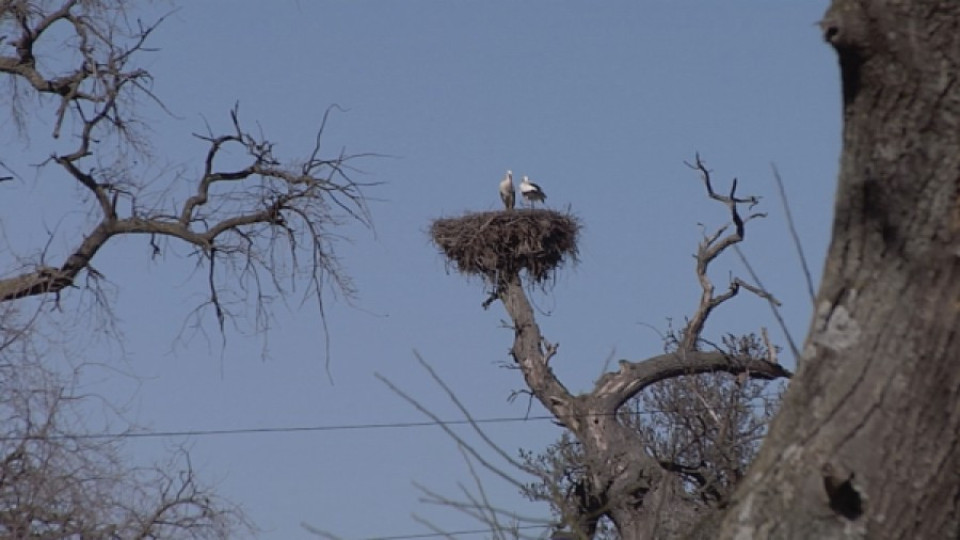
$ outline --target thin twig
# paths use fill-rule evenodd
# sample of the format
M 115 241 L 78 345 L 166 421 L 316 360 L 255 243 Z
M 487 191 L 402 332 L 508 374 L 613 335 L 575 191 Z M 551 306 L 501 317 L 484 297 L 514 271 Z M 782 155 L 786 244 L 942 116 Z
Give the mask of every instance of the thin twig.
M 800 356 L 799 351 L 785 322 L 780 312 L 777 302 L 772 297 L 768 297 L 767 302 L 770 307 L 772 312 L 786 339 L 796 362 L 799 364 Z M 760 289 L 766 290 L 758 276 L 741 250 L 735 246 L 735 251 L 751 277 Z
M 812 305 L 815 305 L 815 300 L 816 296 L 811 272 L 808 266 L 806 257 L 792 215 L 788 198 L 785 189 L 784 183 L 775 164 L 771 164 L 776 183 L 778 187 L 779 196 L 785 213 L 791 238 L 798 255 L 804 275 L 808 293 Z

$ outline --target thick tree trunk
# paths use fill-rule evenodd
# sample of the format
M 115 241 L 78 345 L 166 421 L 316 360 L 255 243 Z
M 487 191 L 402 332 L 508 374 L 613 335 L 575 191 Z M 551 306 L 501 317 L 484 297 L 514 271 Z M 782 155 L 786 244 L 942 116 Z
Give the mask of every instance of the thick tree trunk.
M 835 0 L 822 22 L 825 38 L 838 50 L 842 72 L 844 105 L 844 141 L 832 241 L 802 362 L 761 453 L 724 516 L 720 528 L 702 533 L 712 538 L 960 538 L 960 264 L 960 3 L 953 1 Z

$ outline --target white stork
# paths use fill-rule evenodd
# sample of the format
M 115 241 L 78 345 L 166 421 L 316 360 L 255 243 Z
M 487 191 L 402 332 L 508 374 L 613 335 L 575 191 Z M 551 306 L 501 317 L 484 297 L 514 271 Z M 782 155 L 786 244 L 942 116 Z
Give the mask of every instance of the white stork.
M 546 195 L 540 186 L 534 183 L 530 182 L 528 176 L 524 175 L 520 187 L 521 194 L 533 207 L 535 202 L 542 202 L 546 199 Z
M 501 200 L 502 200 L 506 210 L 510 210 L 514 209 L 515 203 L 515 193 L 512 175 L 512 171 L 508 170 L 505 176 L 499 185 L 499 191 Z

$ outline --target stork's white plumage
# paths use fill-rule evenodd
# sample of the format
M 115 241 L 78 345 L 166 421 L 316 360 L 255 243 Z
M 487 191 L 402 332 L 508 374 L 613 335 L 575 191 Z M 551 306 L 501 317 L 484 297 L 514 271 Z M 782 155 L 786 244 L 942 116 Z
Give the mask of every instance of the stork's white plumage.
M 530 182 L 528 176 L 524 175 L 520 186 L 520 190 L 523 197 L 533 205 L 534 202 L 541 202 L 546 199 L 546 195 L 540 186 L 534 183 Z
M 502 200 L 506 210 L 510 210 L 514 209 L 515 203 L 515 192 L 512 177 L 512 171 L 508 170 L 505 176 L 499 185 L 499 191 L 501 199 Z

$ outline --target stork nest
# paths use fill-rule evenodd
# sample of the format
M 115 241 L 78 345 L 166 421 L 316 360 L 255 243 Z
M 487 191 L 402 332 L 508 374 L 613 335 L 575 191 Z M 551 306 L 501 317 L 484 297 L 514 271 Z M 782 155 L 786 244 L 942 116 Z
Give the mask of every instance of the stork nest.
M 566 257 L 576 263 L 578 253 L 577 240 L 581 225 L 576 217 L 548 209 L 520 209 L 520 210 L 467 213 L 461 217 L 436 219 L 431 225 L 430 232 L 433 241 L 456 269 L 463 274 L 481 276 L 490 283 L 496 283 L 499 275 L 508 275 L 524 269 L 535 283 L 542 284 L 551 279 Z

